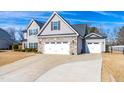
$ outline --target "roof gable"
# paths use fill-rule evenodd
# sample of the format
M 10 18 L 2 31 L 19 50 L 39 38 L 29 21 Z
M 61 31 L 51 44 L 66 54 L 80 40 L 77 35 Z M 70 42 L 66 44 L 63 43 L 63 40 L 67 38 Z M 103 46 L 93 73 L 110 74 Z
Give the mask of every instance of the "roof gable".
M 105 37 L 96 33 L 91 33 L 87 35 L 84 37 L 87 39 L 104 39 Z
M 28 29 L 32 24 L 34 21 L 37 25 L 37 26 L 41 27 L 39 28 L 43 27 L 44 23 L 40 22 L 36 20 L 32 19 L 29 23 L 26 29 Z
M 77 34 L 75 35 L 79 35 L 78 32 L 77 33 L 73 27 L 71 27 L 71 25 L 69 23 L 64 20 L 65 19 L 61 17 L 57 12 L 53 12 L 53 14 L 51 16 L 44 25 L 41 29 L 39 34 L 37 35 L 44 35 L 42 34 L 46 31 L 45 30 L 52 20 L 56 17 L 61 20 L 61 22 L 65 24 L 67 28 L 68 27 L 71 31 L 71 32 Z M 54 32 L 53 30 L 53 34 L 56 34 Z M 67 29 L 66 31 L 68 31 Z M 49 26 L 49 28 L 50 28 L 50 27 Z M 58 32 L 59 32 L 59 31 L 58 30 Z M 61 31 L 60 30 L 60 32 L 61 32 Z M 64 32 L 63 31 L 63 33 L 64 33 Z M 65 31 L 65 33 L 66 33 L 66 32 Z

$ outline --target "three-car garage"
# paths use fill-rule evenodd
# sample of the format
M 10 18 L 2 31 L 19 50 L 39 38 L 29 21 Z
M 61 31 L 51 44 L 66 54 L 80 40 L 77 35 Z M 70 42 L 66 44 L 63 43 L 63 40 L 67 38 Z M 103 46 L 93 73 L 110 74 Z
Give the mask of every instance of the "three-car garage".
M 68 42 L 45 42 L 43 48 L 43 53 L 46 54 L 64 54 L 69 55 L 70 53 L 70 43 Z M 84 52 L 89 53 L 101 53 L 105 51 L 105 44 L 104 43 L 106 42 L 99 40 L 94 41 L 92 40 L 88 40 L 90 41 L 86 41 L 86 46 L 85 47 L 86 51 Z

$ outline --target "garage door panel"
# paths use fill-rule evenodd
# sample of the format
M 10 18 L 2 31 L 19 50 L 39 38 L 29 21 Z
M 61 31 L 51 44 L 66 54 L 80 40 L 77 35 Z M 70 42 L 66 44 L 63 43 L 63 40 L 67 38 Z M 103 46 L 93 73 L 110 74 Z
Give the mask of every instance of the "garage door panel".
M 93 43 L 95 42 L 89 42 L 91 43 L 87 43 L 87 46 L 89 53 L 101 53 L 102 51 L 101 43 L 95 43 L 97 42 Z
M 69 45 L 70 47 L 69 43 L 57 42 L 53 43 L 45 44 L 44 47 L 44 53 L 47 54 L 69 54 L 69 47 L 70 49 Z

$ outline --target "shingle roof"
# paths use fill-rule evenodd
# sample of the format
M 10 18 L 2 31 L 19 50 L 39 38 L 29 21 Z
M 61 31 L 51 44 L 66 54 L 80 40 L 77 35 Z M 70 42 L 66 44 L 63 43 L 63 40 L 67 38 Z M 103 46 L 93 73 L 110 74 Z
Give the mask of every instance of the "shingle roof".
M 37 23 L 40 28 L 40 30 L 43 26 L 45 22 L 37 21 L 39 20 L 32 19 L 26 29 L 28 29 L 34 20 L 36 23 Z
M 86 31 L 87 25 L 86 24 L 75 24 L 70 26 L 74 27 L 72 28 L 75 29 L 79 34 L 80 35 L 83 37 L 86 35 Z
M 40 30 L 43 26 L 45 22 L 37 21 L 39 20 L 32 19 L 30 24 L 28 25 L 27 30 L 28 28 L 32 23 L 34 21 L 37 23 L 40 28 Z M 24 33 L 27 32 L 26 28 L 25 30 L 21 31 Z
M 20 40 L 22 41 L 20 42 L 27 41 L 27 39 L 22 39 L 24 40 Z
M 6 40 L 10 42 L 14 41 L 12 40 L 10 35 L 7 33 L 9 32 L 7 32 L 1 28 L 0 29 L 0 39 L 2 40 Z
M 22 32 L 25 33 L 23 32 L 27 32 L 27 30 L 23 30 Z
M 41 22 L 37 20 L 33 20 L 41 27 L 39 28 L 43 27 L 44 23 L 45 22 Z

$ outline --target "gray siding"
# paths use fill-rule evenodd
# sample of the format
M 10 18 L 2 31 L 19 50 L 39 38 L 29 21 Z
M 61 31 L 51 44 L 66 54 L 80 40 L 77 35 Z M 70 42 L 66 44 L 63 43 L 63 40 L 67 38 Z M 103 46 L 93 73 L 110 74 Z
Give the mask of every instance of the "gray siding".
M 6 40 L 4 40 L 0 39 L 0 49 L 5 49 L 9 48 L 10 44 L 11 45 L 13 44 L 11 43 Z
M 9 48 L 10 45 L 12 45 L 13 41 L 11 38 L 11 36 L 4 30 L 0 28 L 0 49 L 5 49 Z
M 80 54 L 81 54 L 83 46 L 82 38 L 80 37 L 78 37 L 77 40 L 77 53 Z

